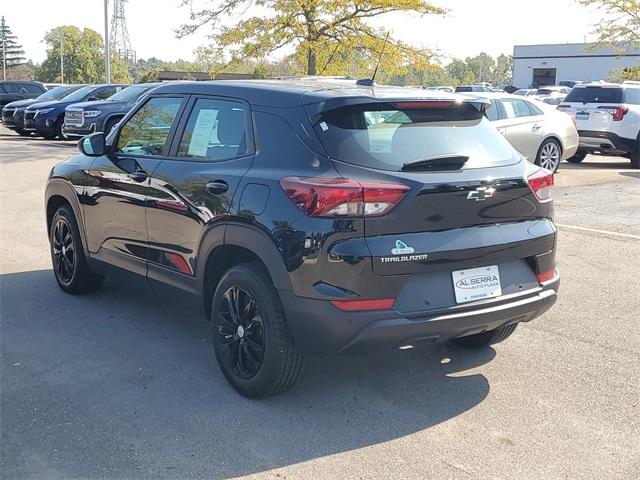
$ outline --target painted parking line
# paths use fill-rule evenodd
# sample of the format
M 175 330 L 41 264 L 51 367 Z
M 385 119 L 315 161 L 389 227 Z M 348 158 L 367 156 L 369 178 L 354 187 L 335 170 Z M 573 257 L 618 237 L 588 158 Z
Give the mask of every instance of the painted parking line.
M 640 240 L 640 235 L 628 234 L 605 230 L 590 228 L 576 226 L 556 223 L 556 227 L 571 229 L 588 232 L 596 233 L 620 237 L 633 239 Z

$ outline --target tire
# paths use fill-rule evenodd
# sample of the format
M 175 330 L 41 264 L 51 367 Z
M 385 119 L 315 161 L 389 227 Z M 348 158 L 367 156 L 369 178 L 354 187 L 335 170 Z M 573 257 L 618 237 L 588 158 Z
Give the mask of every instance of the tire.
M 583 151 L 577 151 L 575 155 L 574 156 L 567 159 L 567 162 L 571 163 L 576 164 L 580 163 L 586 158 L 587 152 Z
M 218 363 L 224 375 L 233 388 L 242 395 L 251 398 L 263 398 L 284 392 L 292 387 L 300 376 L 303 369 L 303 355 L 296 347 L 288 331 L 285 316 L 276 290 L 269 276 L 262 266 L 257 263 L 245 263 L 234 266 L 224 274 L 215 291 L 212 302 L 211 315 L 211 338 Z
M 639 132 L 638 139 L 638 144 L 634 152 L 629 153 L 629 157 L 631 161 L 632 168 L 636 169 L 640 169 L 640 134 Z
M 516 330 L 518 323 L 513 323 L 490 331 L 468 336 L 452 339 L 451 342 L 456 345 L 467 348 L 481 348 L 501 342 L 508 338 Z
M 82 294 L 96 291 L 103 283 L 104 277 L 91 271 L 86 260 L 77 223 L 72 210 L 68 205 L 62 205 L 54 215 L 50 227 L 49 239 L 53 270 L 57 283 L 64 292 L 71 294 Z
M 17 129 L 15 130 L 19 135 L 27 137 L 32 135 L 30 131 L 26 131 L 21 129 Z
M 110 133 L 113 128 L 121 119 L 117 118 L 112 118 L 106 123 L 104 131 L 105 136 L 106 136 Z
M 541 145 L 537 153 L 534 163 L 539 166 L 548 170 L 554 173 L 557 171 L 562 157 L 562 148 L 558 141 L 551 139 L 546 139 Z
M 56 123 L 55 131 L 55 135 L 59 140 L 66 141 L 72 140 L 72 139 L 65 135 L 63 130 L 64 122 L 64 118 L 60 118 Z

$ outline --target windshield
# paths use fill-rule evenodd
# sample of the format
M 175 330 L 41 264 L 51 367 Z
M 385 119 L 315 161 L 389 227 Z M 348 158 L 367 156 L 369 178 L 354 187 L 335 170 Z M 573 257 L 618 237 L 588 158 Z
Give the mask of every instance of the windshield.
M 520 158 L 513 148 L 491 125 L 479 110 L 469 103 L 445 102 L 406 102 L 359 105 L 339 108 L 325 112 L 314 127 L 323 145 L 331 157 L 352 164 L 378 169 L 398 171 L 405 164 L 434 157 L 461 156 L 469 157 L 464 169 L 513 164 Z
M 129 102 L 135 100 L 152 87 L 150 86 L 138 86 L 134 85 L 126 88 L 108 98 L 108 101 L 123 102 Z
M 590 86 L 588 87 L 578 87 L 573 89 L 566 98 L 564 102 L 589 103 L 622 103 L 623 99 L 623 92 L 621 87 L 610 87 Z
M 89 85 L 84 87 L 83 87 L 68 95 L 63 99 L 66 101 L 80 101 L 93 92 L 97 86 Z
M 64 97 L 80 87 L 76 86 L 59 86 L 49 90 L 38 97 L 37 96 L 37 100 L 58 100 L 64 98 Z

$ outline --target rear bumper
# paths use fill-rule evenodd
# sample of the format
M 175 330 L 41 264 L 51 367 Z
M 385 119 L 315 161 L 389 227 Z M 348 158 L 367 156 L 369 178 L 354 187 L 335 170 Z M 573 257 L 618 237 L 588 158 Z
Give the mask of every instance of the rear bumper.
M 621 137 L 614 133 L 603 131 L 595 131 L 579 130 L 579 149 L 591 152 L 609 153 L 613 154 L 634 152 L 637 147 L 637 140 Z
M 521 293 L 449 308 L 445 310 L 413 313 L 404 315 L 396 311 L 358 312 L 343 312 L 326 301 L 298 297 L 289 292 L 281 292 L 281 299 L 291 332 L 297 344 L 306 352 L 322 355 L 340 353 L 367 353 L 414 343 L 430 343 L 480 333 L 514 323 L 530 321 L 550 309 L 556 300 L 559 286 L 559 276 L 541 286 Z

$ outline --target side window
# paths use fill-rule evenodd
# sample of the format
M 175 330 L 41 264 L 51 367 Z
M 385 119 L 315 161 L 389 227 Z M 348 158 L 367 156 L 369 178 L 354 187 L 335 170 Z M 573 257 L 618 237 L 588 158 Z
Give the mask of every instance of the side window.
M 523 100 L 507 98 L 503 98 L 502 102 L 506 116 L 506 118 L 511 118 L 526 117 L 531 116 L 530 111 L 526 104 Z
M 22 93 L 20 86 L 17 84 L 11 83 L 7 83 L 3 85 L 3 89 L 8 93 L 16 93 L 14 94 Z
M 627 88 L 624 92 L 624 102 L 628 104 L 639 105 L 640 105 L 640 88 Z
M 198 99 L 191 112 L 179 145 L 177 155 L 181 157 L 204 159 L 212 161 L 218 161 L 230 159 L 246 154 L 248 150 L 247 139 L 248 111 L 243 103 L 213 99 Z
M 116 87 L 112 86 L 108 87 L 104 87 L 97 90 L 93 95 L 94 96 L 99 100 L 103 100 L 108 98 L 113 95 L 116 91 Z
M 496 100 L 491 99 L 491 105 L 486 108 L 485 114 L 486 118 L 490 121 L 494 121 L 499 120 L 499 114 L 498 107 L 496 101 Z
M 123 126 L 120 131 L 116 148 L 116 152 L 147 156 L 160 155 L 163 150 L 175 118 L 182 102 L 182 98 L 158 97 L 149 99 Z
M 40 94 L 45 92 L 46 90 L 35 84 L 23 84 L 24 89 L 29 93 L 32 94 Z
M 527 106 L 529 108 L 530 112 L 531 115 L 534 116 L 544 115 L 544 112 L 541 110 L 536 106 L 529 102 L 524 102 Z

